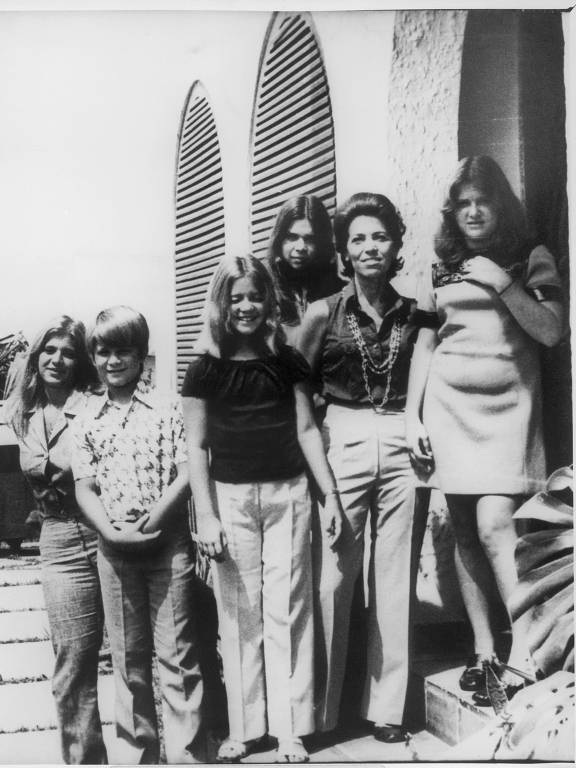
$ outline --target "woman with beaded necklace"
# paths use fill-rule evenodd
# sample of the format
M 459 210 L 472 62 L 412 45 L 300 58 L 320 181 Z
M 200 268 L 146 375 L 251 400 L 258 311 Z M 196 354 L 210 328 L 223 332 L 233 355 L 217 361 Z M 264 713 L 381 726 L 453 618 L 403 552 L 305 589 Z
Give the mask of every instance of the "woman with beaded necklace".
M 337 484 L 345 515 L 337 552 L 323 545 L 321 537 L 315 537 L 316 661 L 317 668 L 316 729 L 325 732 L 336 728 L 346 661 L 350 615 L 354 586 L 363 564 L 365 523 L 370 515 L 371 529 L 367 670 L 361 715 L 374 723 L 374 738 L 389 743 L 405 739 L 403 722 L 408 674 L 408 637 L 411 543 L 416 484 L 405 440 L 404 408 L 411 355 L 419 327 L 429 316 L 416 310 L 416 301 L 400 296 L 388 282 L 403 265 L 399 255 L 405 227 L 395 207 L 384 195 L 361 193 L 354 195 L 336 211 L 334 225 L 336 248 L 343 261 L 345 275 L 351 279 L 341 292 L 311 304 L 302 322 L 300 349 L 320 378 L 328 409 L 322 429 L 328 456 Z

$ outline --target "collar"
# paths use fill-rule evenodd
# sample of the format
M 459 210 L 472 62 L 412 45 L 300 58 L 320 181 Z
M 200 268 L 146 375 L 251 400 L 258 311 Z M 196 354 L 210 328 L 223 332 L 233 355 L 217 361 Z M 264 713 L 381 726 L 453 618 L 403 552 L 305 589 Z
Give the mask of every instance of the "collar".
M 388 284 L 386 290 L 390 300 L 388 308 L 384 314 L 386 316 L 394 312 L 399 311 L 402 316 L 408 316 L 411 306 L 411 300 L 404 297 L 399 294 L 392 285 Z M 351 279 L 341 292 L 345 310 L 351 310 L 362 311 L 359 303 L 354 280 Z
M 68 397 L 62 408 L 62 413 L 67 416 L 76 416 L 82 411 L 86 404 L 87 396 L 84 392 L 77 390 L 73 390 Z M 26 413 L 31 416 L 37 412 L 41 412 L 42 408 L 39 406 L 29 409 Z
M 155 392 L 151 385 L 140 378 L 134 391 L 131 396 L 128 407 L 130 408 L 135 401 L 139 401 L 149 408 L 154 408 Z M 109 397 L 108 390 L 98 397 L 94 415 L 97 419 L 106 410 L 114 405 L 113 401 Z

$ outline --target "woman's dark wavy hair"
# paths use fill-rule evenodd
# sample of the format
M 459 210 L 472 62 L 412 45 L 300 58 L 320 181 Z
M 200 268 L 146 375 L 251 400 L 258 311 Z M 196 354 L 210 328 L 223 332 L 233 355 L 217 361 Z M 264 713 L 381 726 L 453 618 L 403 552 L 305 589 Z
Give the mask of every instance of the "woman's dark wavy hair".
M 272 230 L 267 251 L 266 262 L 274 281 L 278 297 L 282 322 L 292 323 L 297 322 L 298 316 L 295 294 L 304 286 L 307 290 L 310 300 L 320 299 L 337 291 L 339 287 L 331 221 L 328 213 L 322 201 L 313 195 L 300 195 L 288 199 L 279 210 Z M 282 245 L 292 224 L 299 220 L 306 220 L 310 223 L 315 240 L 316 256 L 305 272 L 293 270 L 282 257 Z
M 455 268 L 470 254 L 465 238 L 456 222 L 456 215 L 458 196 L 463 186 L 472 185 L 497 206 L 497 227 L 492 237 L 491 248 L 494 255 L 509 258 L 515 254 L 526 244 L 530 237 L 530 233 L 523 206 L 514 193 L 506 176 L 496 161 L 485 155 L 465 157 L 460 161 L 454 178 L 450 185 L 447 196 L 441 210 L 442 222 L 436 235 L 434 245 L 436 254 L 445 265 Z
M 30 346 L 24 363 L 17 375 L 14 389 L 7 402 L 8 420 L 17 435 L 22 438 L 27 432 L 29 415 L 31 411 L 46 404 L 46 397 L 43 382 L 38 372 L 39 355 L 51 338 L 70 338 L 77 359 L 71 388 L 82 391 L 98 383 L 97 374 L 87 351 L 85 327 L 82 322 L 76 321 L 66 314 L 55 318 L 42 328 Z
M 336 248 L 341 257 L 343 264 L 343 274 L 348 277 L 353 277 L 354 271 L 350 262 L 346 255 L 349 231 L 352 221 L 359 216 L 369 216 L 377 218 L 385 228 L 388 235 L 396 246 L 396 255 L 388 273 L 389 280 L 393 277 L 402 269 L 404 262 L 399 253 L 403 243 L 403 238 L 406 228 L 399 212 L 391 201 L 384 195 L 372 193 L 358 193 L 353 195 L 337 209 L 334 220 L 334 229 Z

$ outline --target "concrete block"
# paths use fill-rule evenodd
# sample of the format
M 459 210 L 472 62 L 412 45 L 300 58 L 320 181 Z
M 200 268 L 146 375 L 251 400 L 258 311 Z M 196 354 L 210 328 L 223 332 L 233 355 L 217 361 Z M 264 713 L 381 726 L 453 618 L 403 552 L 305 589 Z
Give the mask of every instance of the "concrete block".
M 26 584 L 40 584 L 41 582 L 39 569 L 36 567 L 32 567 L 28 568 L 0 568 L 0 587 L 9 586 L 14 586 Z
M 44 641 L 0 644 L 0 680 L 4 682 L 9 681 L 22 681 L 32 678 L 38 678 L 42 676 L 49 678 L 52 674 L 54 663 L 54 655 L 50 641 Z
M 0 588 L 0 612 L 13 612 L 29 610 L 41 610 L 45 609 L 43 590 L 41 585 L 23 584 L 25 585 L 7 586 Z
M 23 730 L 29 730 L 53 728 L 57 726 L 56 712 L 49 681 L 25 683 L 10 683 L 0 686 L 0 733 L 8 733 Z M 114 685 L 112 676 L 107 676 L 99 679 L 99 700 L 102 722 L 112 722 L 114 715 Z
M 43 639 L 44 640 L 49 638 L 49 629 L 47 616 L 45 610 L 34 610 L 30 611 L 13 612 L 0 614 L 0 644 L 11 641 L 23 641 Z
M 454 695 L 442 688 L 426 681 L 425 687 L 426 719 L 427 729 L 435 736 L 452 746 L 458 742 L 458 715 L 459 701 Z
M 472 705 L 461 704 L 459 708 L 458 733 L 458 742 L 465 740 L 474 734 L 486 727 L 489 722 L 494 719 L 494 714 L 492 708 L 488 708 L 484 709 L 476 707 Z
M 4 734 L 0 734 L 0 764 L 13 764 L 24 765 L 47 764 L 55 765 L 63 764 L 60 747 L 60 737 L 57 728 L 48 730 L 32 731 Z M 102 727 L 110 764 L 115 764 L 120 761 L 116 755 L 118 751 L 118 741 L 115 734 L 115 729 L 113 725 L 106 725 Z

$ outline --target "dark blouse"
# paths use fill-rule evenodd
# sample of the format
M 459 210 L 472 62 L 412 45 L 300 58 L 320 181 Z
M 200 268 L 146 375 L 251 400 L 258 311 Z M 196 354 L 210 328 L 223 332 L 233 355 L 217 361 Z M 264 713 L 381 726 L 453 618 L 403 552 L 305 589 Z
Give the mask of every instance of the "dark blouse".
M 372 359 L 377 364 L 383 363 L 388 357 L 393 326 L 397 319 L 400 324 L 401 331 L 399 352 L 392 369 L 389 394 L 385 409 L 400 411 L 405 407 L 409 368 L 414 346 L 420 326 L 435 327 L 438 321 L 434 314 L 417 309 L 416 300 L 402 297 L 390 285 L 391 306 L 384 316 L 381 326 L 378 331 L 373 319 L 360 308 L 353 283 L 351 281 L 340 293 L 326 299 L 329 309 L 329 316 L 319 366 L 323 394 L 328 403 L 333 402 L 345 405 L 370 405 L 362 370 L 362 358 L 346 317 L 347 313 L 352 313 L 355 317 Z M 387 368 L 381 373 L 366 372 L 373 399 L 379 404 L 384 394 L 388 372 Z
M 309 379 L 310 369 L 303 357 L 291 347 L 284 344 L 276 355 L 254 360 L 235 360 L 216 358 L 208 354 L 201 355 L 189 365 L 180 394 L 207 400 L 208 443 L 210 450 L 210 473 L 212 478 L 220 482 L 233 483 L 260 482 L 287 479 L 300 474 L 305 468 L 305 461 L 297 437 L 294 384 Z

